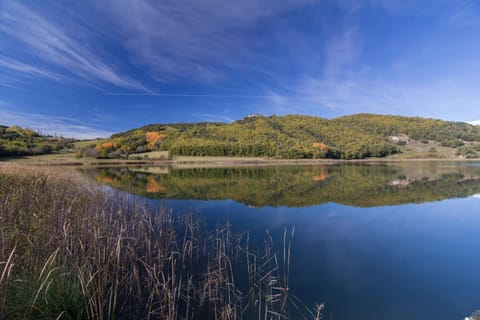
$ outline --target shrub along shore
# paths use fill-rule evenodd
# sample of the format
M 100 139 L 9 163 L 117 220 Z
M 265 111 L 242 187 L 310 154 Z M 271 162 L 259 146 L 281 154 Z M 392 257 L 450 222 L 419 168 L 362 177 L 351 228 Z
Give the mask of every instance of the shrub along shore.
M 319 319 L 323 305 L 307 308 L 293 298 L 289 290 L 290 246 L 294 230 L 285 230 L 282 247 L 277 252 L 270 235 L 266 235 L 265 248 L 252 248 L 249 244 L 248 232 L 233 233 L 228 223 L 210 230 L 196 216 L 176 213 L 167 208 L 150 208 L 144 203 L 125 194 L 108 190 L 85 180 L 74 172 L 60 168 L 30 167 L 4 163 L 0 169 L 0 319 L 286 319 L 294 315 L 303 319 Z

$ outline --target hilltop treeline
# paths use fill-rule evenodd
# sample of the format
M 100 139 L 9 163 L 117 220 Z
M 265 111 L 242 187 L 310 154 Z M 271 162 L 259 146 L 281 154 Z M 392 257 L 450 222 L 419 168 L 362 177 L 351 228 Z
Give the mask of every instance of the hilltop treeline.
M 14 126 L 9 127 L 5 126 L 0 126 L 0 156 L 15 156 L 34 155 L 45 154 L 73 147 L 73 140 L 60 137 L 45 136 L 31 129 Z
M 294 159 L 311 158 L 359 159 L 369 157 L 382 157 L 399 152 L 398 141 L 392 140 L 393 136 L 401 135 L 412 139 L 426 141 L 435 141 L 446 147 L 461 147 L 467 141 L 480 141 L 480 129 L 467 123 L 453 122 L 415 117 L 388 116 L 365 114 L 361 114 L 330 119 L 299 115 L 277 116 L 250 116 L 232 123 L 207 123 L 154 124 L 114 135 L 109 140 L 95 147 L 100 157 L 121 157 L 129 154 L 157 150 L 169 151 L 172 155 L 199 156 L 256 156 Z

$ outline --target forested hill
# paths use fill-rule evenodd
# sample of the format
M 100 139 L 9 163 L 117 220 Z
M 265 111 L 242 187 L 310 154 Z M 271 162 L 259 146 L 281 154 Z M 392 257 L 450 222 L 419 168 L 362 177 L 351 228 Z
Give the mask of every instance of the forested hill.
M 5 156 L 15 156 L 34 155 L 50 153 L 56 151 L 72 148 L 74 140 L 59 137 L 45 136 L 29 128 L 22 128 L 18 126 L 13 126 L 9 127 L 0 125 L 0 157 Z
M 206 156 L 258 156 L 276 158 L 322 158 L 359 159 L 369 157 L 381 157 L 400 152 L 402 146 L 413 141 L 420 143 L 453 148 L 459 148 L 457 153 L 466 152 L 473 157 L 477 151 L 464 150 L 466 146 L 477 149 L 480 142 L 480 128 L 463 122 L 449 122 L 427 118 L 361 114 L 329 119 L 300 115 L 274 116 L 265 117 L 258 115 L 250 116 L 232 123 L 196 123 L 154 124 L 114 135 L 107 141 L 95 146 L 100 157 L 124 157 L 132 154 L 158 150 L 168 151 L 173 155 Z

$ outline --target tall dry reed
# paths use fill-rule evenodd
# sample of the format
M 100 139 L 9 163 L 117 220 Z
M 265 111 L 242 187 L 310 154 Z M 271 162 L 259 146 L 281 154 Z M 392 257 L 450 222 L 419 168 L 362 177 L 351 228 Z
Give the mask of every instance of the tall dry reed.
M 293 313 L 300 318 L 319 319 L 323 305 L 311 310 L 300 306 L 289 291 L 289 270 L 293 232 L 285 230 L 283 251 L 275 249 L 271 235 L 267 235 L 263 250 L 251 250 L 248 233 L 234 234 L 228 224 L 209 231 L 199 218 L 191 215 L 175 213 L 166 208 L 152 209 L 142 202 L 127 195 L 102 188 L 85 180 L 73 171 L 60 168 L 38 168 L 13 165 L 0 165 L 0 319 L 268 319 L 289 319 Z

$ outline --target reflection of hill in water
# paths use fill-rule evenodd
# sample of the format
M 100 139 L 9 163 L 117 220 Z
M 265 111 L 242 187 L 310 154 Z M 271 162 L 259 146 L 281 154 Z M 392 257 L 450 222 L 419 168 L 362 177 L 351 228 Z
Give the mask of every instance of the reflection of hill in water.
M 367 207 L 436 201 L 450 198 L 465 197 L 480 193 L 480 167 L 435 163 L 415 163 L 402 165 L 349 165 L 294 167 L 259 167 L 192 169 L 171 170 L 167 168 L 135 168 L 131 167 L 113 168 L 83 169 L 85 173 L 101 183 L 107 184 L 115 188 L 151 198 L 212 200 L 229 199 L 255 207 L 268 206 L 284 206 L 295 207 L 315 205 L 330 202 L 359 207 Z

